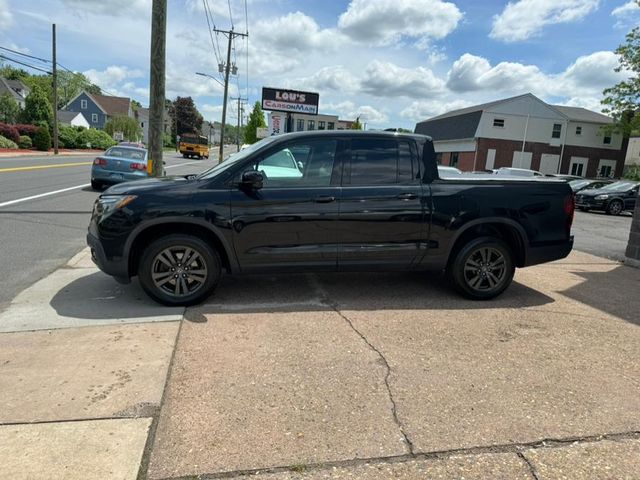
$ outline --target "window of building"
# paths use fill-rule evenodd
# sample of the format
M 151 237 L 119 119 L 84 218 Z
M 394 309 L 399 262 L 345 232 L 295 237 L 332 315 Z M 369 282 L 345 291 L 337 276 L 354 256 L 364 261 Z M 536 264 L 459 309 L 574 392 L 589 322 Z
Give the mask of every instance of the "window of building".
M 93 112 L 91 119 L 92 117 L 92 123 L 97 123 L 98 121 L 98 114 L 94 113 Z
M 611 145 L 612 139 L 611 134 L 605 132 L 603 140 L 603 144 Z
M 80 102 L 81 106 L 81 109 L 87 109 L 87 101 L 86 99 L 82 99 Z
M 557 139 L 558 139 L 561 137 L 562 125 L 560 124 L 553 124 L 552 137 L 552 138 Z
M 335 128 L 335 123 L 333 122 L 328 122 L 327 127 L 328 130 L 334 130 Z
M 458 166 L 459 157 L 459 153 L 457 152 L 452 152 L 450 155 L 450 161 L 449 166 L 456 167 Z
M 319 121 L 318 124 L 318 130 L 325 130 L 326 121 Z
M 500 128 L 504 128 L 505 124 L 505 119 L 495 118 L 493 120 L 493 126 L 496 127 Z
M 576 130 L 575 132 L 577 136 L 581 136 L 582 132 L 582 126 L 576 126 Z
M 441 165 L 442 163 L 442 159 L 443 155 L 440 151 L 440 153 L 436 153 L 436 161 L 438 165 Z
M 309 120 L 308 123 L 308 130 L 315 130 L 315 121 L 313 120 Z
M 297 122 L 297 126 L 296 130 L 299 131 L 304 131 L 304 123 L 305 123 L 304 119 L 298 119 Z

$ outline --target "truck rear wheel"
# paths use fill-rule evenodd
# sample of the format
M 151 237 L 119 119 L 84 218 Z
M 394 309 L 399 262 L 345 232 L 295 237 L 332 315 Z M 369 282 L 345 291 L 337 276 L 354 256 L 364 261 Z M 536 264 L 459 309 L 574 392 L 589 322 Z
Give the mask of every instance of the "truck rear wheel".
M 140 264 L 138 273 L 141 286 L 150 297 L 160 303 L 170 306 L 187 306 L 199 303 L 206 299 L 214 290 L 221 276 L 221 263 L 218 253 L 203 240 L 195 236 L 180 234 L 173 234 L 158 239 L 145 248 Z
M 513 278 L 515 268 L 512 251 L 506 243 L 499 238 L 491 237 L 483 237 L 472 240 L 461 248 L 456 254 L 448 269 L 448 274 L 455 287 L 466 297 L 476 300 L 487 300 L 495 297 L 502 293 L 510 284 Z

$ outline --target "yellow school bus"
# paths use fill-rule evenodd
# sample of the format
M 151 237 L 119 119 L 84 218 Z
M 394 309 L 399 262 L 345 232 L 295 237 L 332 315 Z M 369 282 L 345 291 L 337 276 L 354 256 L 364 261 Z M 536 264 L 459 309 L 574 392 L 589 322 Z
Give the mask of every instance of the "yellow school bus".
M 194 134 L 184 134 L 180 137 L 179 152 L 186 158 L 196 157 L 199 158 L 209 158 L 209 146 L 207 137 Z

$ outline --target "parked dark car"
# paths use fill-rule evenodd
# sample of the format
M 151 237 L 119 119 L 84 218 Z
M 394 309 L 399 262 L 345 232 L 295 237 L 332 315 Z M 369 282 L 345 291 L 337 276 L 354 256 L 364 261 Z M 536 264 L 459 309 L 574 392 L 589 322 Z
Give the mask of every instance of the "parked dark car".
M 578 192 L 583 190 L 592 189 L 599 189 L 614 182 L 613 180 L 603 179 L 579 179 L 577 180 L 568 181 L 570 186 L 574 192 Z
M 421 135 L 380 132 L 318 131 L 286 134 L 266 138 L 200 175 L 143 180 L 112 186 L 95 201 L 87 239 L 94 260 L 101 269 L 125 284 L 136 274 L 144 290 L 157 301 L 167 305 L 189 305 L 202 301 L 211 293 L 225 271 L 236 274 L 314 271 L 430 270 L 446 271 L 454 286 L 466 296 L 475 299 L 489 299 L 502 293 L 512 281 L 515 267 L 524 267 L 563 258 L 572 248 L 573 195 L 567 182 L 543 178 L 508 178 L 458 175 L 455 179 L 439 179 L 432 139 Z
M 602 187 L 598 189 L 589 189 L 580 191 L 576 196 L 576 205 L 581 211 L 596 210 L 600 210 L 612 215 L 618 215 L 626 210 L 634 210 L 640 186 L 640 182 L 626 181 L 618 181 Z

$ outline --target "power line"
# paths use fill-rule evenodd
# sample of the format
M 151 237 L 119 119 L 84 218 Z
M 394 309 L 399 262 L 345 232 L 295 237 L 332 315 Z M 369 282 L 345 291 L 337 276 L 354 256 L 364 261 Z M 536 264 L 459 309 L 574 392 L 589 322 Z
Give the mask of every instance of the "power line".
M 0 46 L 0 49 L 3 50 L 25 57 L 37 60 L 46 63 L 52 63 L 51 60 L 44 59 L 39 57 L 37 57 L 23 53 L 15 50 Z
M 35 70 L 43 72 L 47 74 L 51 74 L 52 72 L 33 65 L 25 63 L 15 59 L 6 56 L 2 54 L 0 54 L 0 59 L 1 59 L 15 63 Z
M 207 21 L 208 31 L 210 37 L 212 48 L 218 64 L 221 63 L 216 48 L 214 40 L 211 22 L 210 17 L 210 9 L 207 0 L 203 0 L 203 5 L 205 12 L 205 16 Z
M 234 30 L 234 24 L 233 20 L 231 4 L 231 0 L 228 0 L 229 14 L 231 26 L 231 30 Z

